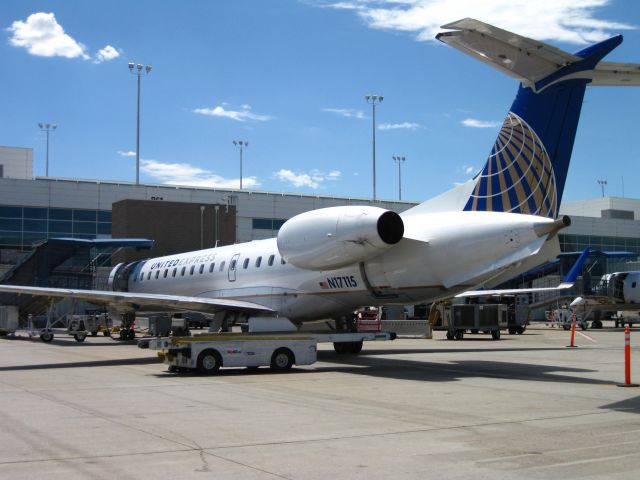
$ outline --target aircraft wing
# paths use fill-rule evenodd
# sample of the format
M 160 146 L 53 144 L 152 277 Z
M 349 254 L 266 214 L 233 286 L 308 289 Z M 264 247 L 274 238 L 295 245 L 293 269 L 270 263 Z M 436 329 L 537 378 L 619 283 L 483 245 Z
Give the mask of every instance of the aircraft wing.
M 584 296 L 579 296 L 571 302 L 570 306 L 576 309 L 578 308 L 585 309 L 589 311 L 636 311 L 640 312 L 640 304 L 634 303 L 615 303 L 611 298 L 603 296 L 591 296 L 588 295 Z
M 543 292 L 564 290 L 573 287 L 581 270 L 585 260 L 592 251 L 590 248 L 586 248 L 576 261 L 568 273 L 559 285 L 555 287 L 541 287 L 518 289 L 505 289 L 483 290 L 466 291 L 455 296 L 456 298 L 477 297 L 499 295 L 511 295 L 527 293 Z
M 23 294 L 48 297 L 71 298 L 102 304 L 108 304 L 122 309 L 141 310 L 155 309 L 160 310 L 196 311 L 206 313 L 213 313 L 223 310 L 273 312 L 270 308 L 255 303 L 226 299 L 158 294 L 95 290 L 71 289 L 6 285 L 0 285 L 0 292 Z

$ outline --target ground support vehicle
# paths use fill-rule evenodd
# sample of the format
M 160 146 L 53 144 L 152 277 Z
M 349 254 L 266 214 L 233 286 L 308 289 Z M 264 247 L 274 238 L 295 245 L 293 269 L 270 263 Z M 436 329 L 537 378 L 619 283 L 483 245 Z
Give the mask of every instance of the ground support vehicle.
M 168 365 L 170 371 L 195 370 L 204 374 L 214 374 L 222 367 L 240 367 L 257 368 L 261 366 L 267 366 L 276 371 L 287 371 L 294 365 L 311 365 L 317 360 L 317 343 L 332 342 L 338 354 L 360 353 L 363 341 L 378 341 L 393 340 L 396 334 L 384 332 L 336 333 L 293 333 L 273 332 L 271 333 L 228 333 L 206 334 L 189 337 L 176 337 L 145 339 L 138 342 L 138 347 L 157 350 L 159 358 Z
M 494 340 L 500 340 L 500 331 L 509 327 L 508 322 L 508 307 L 504 304 L 457 304 L 444 307 L 444 311 L 442 317 L 442 326 L 446 331 L 446 338 L 449 340 L 462 340 L 466 331 L 473 333 L 490 333 Z
M 87 336 L 96 336 L 101 328 L 102 320 L 100 315 L 73 315 L 69 314 L 59 318 L 54 318 L 48 315 L 38 316 L 29 316 L 26 324 L 18 327 L 17 316 L 16 312 L 13 328 L 2 330 L 5 334 L 14 336 L 19 335 L 26 335 L 31 338 L 38 337 L 45 343 L 51 342 L 56 335 L 66 335 L 73 336 L 77 342 L 84 342 Z

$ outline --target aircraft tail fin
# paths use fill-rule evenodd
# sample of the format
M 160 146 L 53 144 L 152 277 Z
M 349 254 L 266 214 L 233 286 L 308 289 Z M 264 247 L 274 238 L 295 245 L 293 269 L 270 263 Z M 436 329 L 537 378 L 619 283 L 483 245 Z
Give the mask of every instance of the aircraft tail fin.
M 456 189 L 455 195 L 446 195 L 429 205 L 415 207 L 417 212 L 443 208 L 454 209 L 509 212 L 538 215 L 556 218 L 562 197 L 586 85 L 640 85 L 640 65 L 605 62 L 600 61 L 623 41 L 621 35 L 616 36 L 572 54 L 535 40 L 520 36 L 473 19 L 464 19 L 442 27 L 453 30 L 436 35 L 439 40 L 460 50 L 516 79 L 521 83 L 515 100 L 504 122 L 485 165 L 479 175 L 466 187 Z

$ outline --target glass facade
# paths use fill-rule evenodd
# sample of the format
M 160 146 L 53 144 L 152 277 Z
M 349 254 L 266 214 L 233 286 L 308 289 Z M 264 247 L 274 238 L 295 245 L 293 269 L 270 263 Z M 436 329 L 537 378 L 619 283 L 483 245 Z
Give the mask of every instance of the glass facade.
M 610 237 L 606 236 L 584 235 L 558 234 L 562 252 L 568 252 L 581 251 L 588 247 L 603 251 L 626 251 L 633 252 L 640 255 L 640 238 Z
M 111 211 L 79 209 L 75 209 L 24 207 L 0 205 L 0 248 L 30 249 L 33 243 L 53 237 L 61 237 L 93 239 L 100 235 L 111 235 Z
M 262 230 L 279 230 L 282 225 L 286 222 L 286 219 L 266 218 L 252 218 L 252 228 Z

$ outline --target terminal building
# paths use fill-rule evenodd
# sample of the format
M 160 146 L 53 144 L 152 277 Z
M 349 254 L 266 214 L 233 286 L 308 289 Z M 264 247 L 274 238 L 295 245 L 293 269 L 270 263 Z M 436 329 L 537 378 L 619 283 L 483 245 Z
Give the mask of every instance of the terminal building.
M 286 220 L 300 213 L 319 208 L 344 205 L 373 205 L 370 199 L 333 196 L 147 184 L 111 181 L 38 177 L 33 176 L 33 153 L 29 148 L 0 147 L 0 276 L 23 258 L 38 244 L 50 238 L 95 239 L 124 238 L 147 238 L 156 241 L 151 250 L 122 252 L 121 256 L 108 261 L 124 261 L 273 237 Z M 559 235 L 562 252 L 576 252 L 588 247 L 604 252 L 618 252 L 623 255 L 603 256 L 590 267 L 594 279 L 605 273 L 614 271 L 638 269 L 637 258 L 640 253 L 640 199 L 604 197 L 591 200 L 563 203 L 559 213 L 571 216 L 572 225 L 561 231 Z M 375 206 L 401 212 L 413 206 L 413 201 L 375 201 Z

